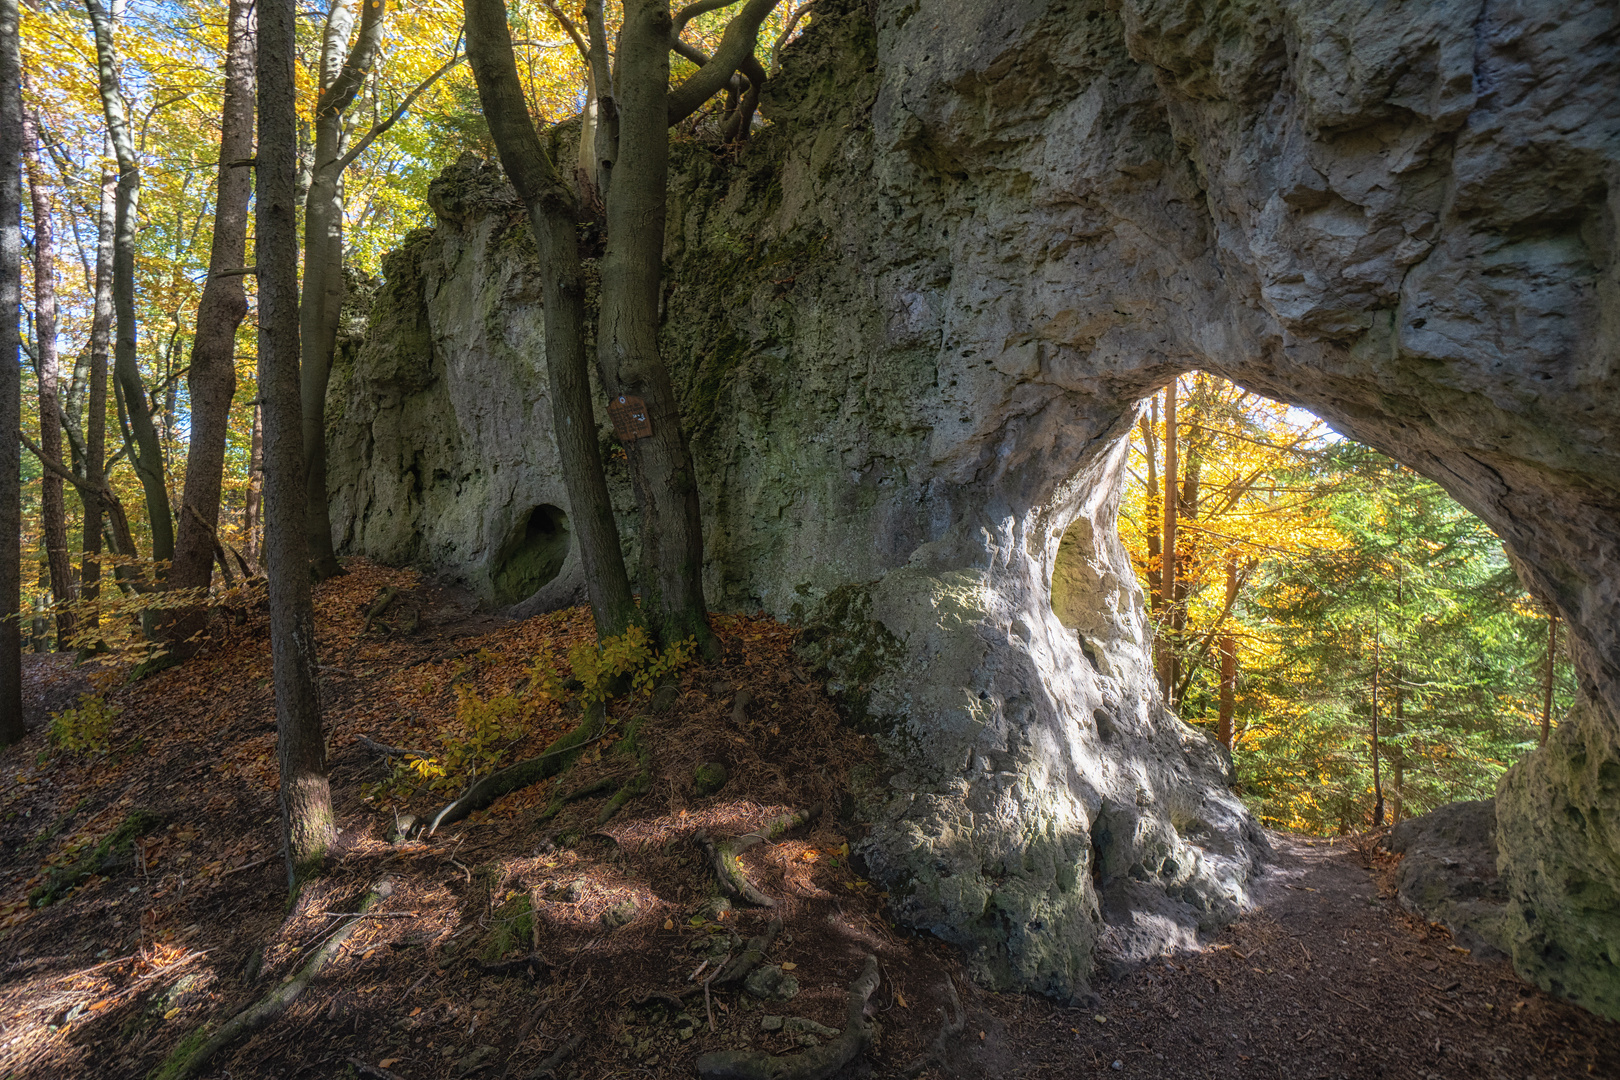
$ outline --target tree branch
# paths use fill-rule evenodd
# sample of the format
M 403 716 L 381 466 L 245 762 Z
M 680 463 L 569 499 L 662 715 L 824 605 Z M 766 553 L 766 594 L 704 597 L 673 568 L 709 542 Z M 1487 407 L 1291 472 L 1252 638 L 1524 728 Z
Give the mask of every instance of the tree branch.
M 338 159 L 334 167 L 339 175 L 378 137 L 385 133 L 405 114 L 416 99 L 456 65 L 466 58 L 466 54 L 458 52 L 452 59 L 428 76 L 412 90 L 386 119 L 377 123 L 346 153 Z
M 668 94 L 669 122 L 672 126 L 689 117 L 726 84 L 733 73 L 743 68 L 753 54 L 760 25 L 781 0 L 749 0 L 740 12 L 728 23 L 720 44 L 710 61 Z M 720 0 L 700 0 L 682 13 L 712 3 L 716 7 L 727 6 Z

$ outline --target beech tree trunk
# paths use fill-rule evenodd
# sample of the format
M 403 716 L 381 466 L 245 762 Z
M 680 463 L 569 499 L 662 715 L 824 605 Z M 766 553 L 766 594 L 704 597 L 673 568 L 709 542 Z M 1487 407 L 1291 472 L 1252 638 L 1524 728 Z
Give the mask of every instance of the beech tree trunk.
M 20 18 L 17 0 L 0 0 L 0 745 L 9 745 L 25 737 L 21 692 L 21 621 L 20 598 L 21 573 L 20 438 L 21 433 L 20 322 L 22 249 L 21 222 L 22 111 L 21 90 Z
M 175 537 L 165 477 L 163 453 L 148 396 L 139 372 L 134 287 L 135 249 L 141 176 L 133 134 L 127 121 L 117 71 L 112 22 L 98 0 L 85 0 L 96 42 L 100 96 L 119 172 L 113 259 L 113 297 L 116 327 L 114 374 L 132 464 L 143 488 L 152 539 L 152 559 L 164 562 L 173 558 Z
M 260 0 L 257 66 L 258 138 L 255 228 L 259 326 L 259 383 L 263 408 L 266 518 L 264 552 L 268 581 L 282 814 L 290 890 L 317 871 L 335 838 L 318 691 L 313 612 L 304 516 L 305 509 L 299 399 L 299 336 L 297 248 L 295 59 L 296 55 L 295 8 L 291 0 Z
M 99 628 L 98 602 L 100 591 L 103 516 L 108 513 L 101 492 L 105 485 L 106 437 L 109 350 L 113 317 L 112 284 L 113 245 L 116 219 L 117 179 L 115 172 L 103 170 L 97 221 L 98 238 L 95 271 L 95 290 L 89 349 L 90 358 L 86 408 L 84 470 L 87 484 L 78 488 L 82 509 L 81 599 L 86 603 L 85 626 Z
M 1550 737 L 1551 721 L 1555 676 L 1555 666 L 1559 618 L 1556 609 L 1549 608 L 1549 615 L 1547 653 L 1544 676 L 1543 697 L 1539 745 L 1545 745 Z
M 1220 676 L 1217 738 L 1229 751 L 1233 745 L 1233 723 L 1235 711 L 1236 655 L 1236 641 L 1230 633 L 1221 637 L 1219 648 L 1220 664 Z M 1238 589 L 1236 559 L 1230 556 L 1227 560 L 1226 599 L 1226 611 L 1230 611 L 1235 602 Z
M 1177 669 L 1172 625 L 1175 615 L 1175 600 L 1178 590 L 1178 558 L 1177 545 L 1179 490 L 1179 466 L 1177 380 L 1172 380 L 1165 390 L 1165 458 L 1163 492 L 1162 573 L 1162 589 L 1165 599 L 1165 613 L 1161 623 L 1160 679 L 1162 691 L 1169 705 L 1172 688 L 1176 685 Z
M 188 374 L 191 420 L 184 492 L 169 586 L 201 590 L 211 583 L 230 407 L 236 392 L 235 354 L 237 330 L 248 311 L 242 274 L 223 273 L 244 266 L 249 198 L 252 191 L 252 173 L 244 163 L 252 155 L 254 118 L 253 0 L 230 0 L 214 221 L 208 278 L 199 304 Z M 192 607 L 172 623 L 171 641 L 176 647 L 203 628 L 206 610 Z
M 578 253 L 576 200 L 542 145 L 530 119 L 518 75 L 503 0 L 465 0 L 467 48 L 484 113 L 504 169 L 527 208 L 543 271 L 542 300 L 545 312 L 545 345 L 553 424 L 569 498 L 570 524 L 579 547 L 597 633 L 604 637 L 620 633 L 638 617 L 602 467 L 590 387 L 585 336 L 585 284 Z
M 306 525 L 312 570 L 319 580 L 343 573 L 333 548 L 326 480 L 325 399 L 345 291 L 343 221 L 344 111 L 350 106 L 373 65 L 383 31 L 387 0 L 361 0 L 360 30 L 353 47 L 349 48 L 357 0 L 333 0 L 325 26 L 320 70 L 321 92 L 316 106 L 314 159 L 305 204 L 305 255 L 300 323 L 302 346 L 301 387 L 303 456 L 306 473 Z
M 39 129 L 34 117 L 25 111 L 23 118 L 23 139 L 34 227 L 35 328 L 40 442 L 43 451 L 58 460 L 62 459 L 62 421 L 59 391 L 60 367 L 57 345 L 57 309 L 55 283 L 55 251 L 52 215 L 38 160 Z M 74 626 L 72 612 L 65 607 L 73 598 L 72 567 L 67 548 L 66 517 L 63 479 L 47 471 L 41 478 L 41 515 L 47 559 L 50 590 L 56 604 L 57 649 L 69 648 Z
M 1375 641 L 1373 647 L 1373 659 L 1371 705 L 1370 750 L 1375 800 L 1373 822 L 1374 827 L 1382 825 L 1385 817 L 1385 804 L 1381 773 L 1379 739 L 1379 699 L 1380 653 L 1379 644 Z
M 644 400 L 652 434 L 626 442 L 625 449 L 641 515 L 642 569 L 642 614 L 655 638 L 665 643 L 693 637 L 706 653 L 713 649 L 702 585 L 703 549 L 696 473 L 668 370 L 659 352 L 658 333 L 666 204 L 671 93 L 668 89 L 672 21 L 666 0 L 626 0 L 618 48 L 618 147 L 607 197 L 607 238 L 602 270 L 598 357 L 608 395 L 634 395 Z

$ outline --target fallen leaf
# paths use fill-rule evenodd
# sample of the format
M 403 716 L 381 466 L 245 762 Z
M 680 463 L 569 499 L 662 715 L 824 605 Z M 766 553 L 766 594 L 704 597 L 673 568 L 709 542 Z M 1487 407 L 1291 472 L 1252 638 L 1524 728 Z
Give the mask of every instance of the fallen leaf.
M 784 970 L 793 970 L 797 967 L 796 963 L 790 962 L 784 962 L 779 966 Z
M 910 1008 L 904 997 L 903 993 L 896 989 L 895 996 L 896 1004 L 903 1008 Z
M 673 919 L 666 919 L 663 929 L 669 931 L 674 930 L 674 924 Z
M 390 1068 L 398 1062 L 399 1058 L 388 1058 L 382 1060 L 378 1063 L 379 1068 L 386 1069 Z

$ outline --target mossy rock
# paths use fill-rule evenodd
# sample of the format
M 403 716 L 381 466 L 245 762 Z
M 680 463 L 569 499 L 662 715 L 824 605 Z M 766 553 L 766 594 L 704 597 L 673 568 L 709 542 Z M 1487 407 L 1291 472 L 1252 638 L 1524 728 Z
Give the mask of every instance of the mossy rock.
M 711 795 L 719 791 L 728 782 L 729 774 L 725 764 L 717 762 L 710 762 L 697 767 L 694 774 L 694 785 L 696 793 L 699 797 Z

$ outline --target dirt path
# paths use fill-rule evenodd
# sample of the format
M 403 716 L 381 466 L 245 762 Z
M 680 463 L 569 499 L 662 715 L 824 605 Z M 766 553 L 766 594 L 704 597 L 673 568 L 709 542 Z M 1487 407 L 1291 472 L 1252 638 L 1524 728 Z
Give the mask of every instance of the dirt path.
M 1415 1078 L 1520 1078 L 1620 1077 L 1620 1025 L 1607 1023 L 1521 983 L 1504 963 L 1477 963 L 1452 945 L 1447 935 L 1400 914 L 1377 866 L 1369 868 L 1362 853 L 1345 842 L 1274 835 L 1278 858 L 1259 884 L 1260 909 L 1221 934 L 1206 952 L 1152 965 L 1119 982 L 1099 986 L 1101 1002 L 1085 1009 L 1055 1009 L 1009 995 L 981 999 L 987 1022 L 965 1040 L 983 1048 L 964 1055 L 980 1075 L 1038 1076 L 1090 1071 L 1141 1077 Z

